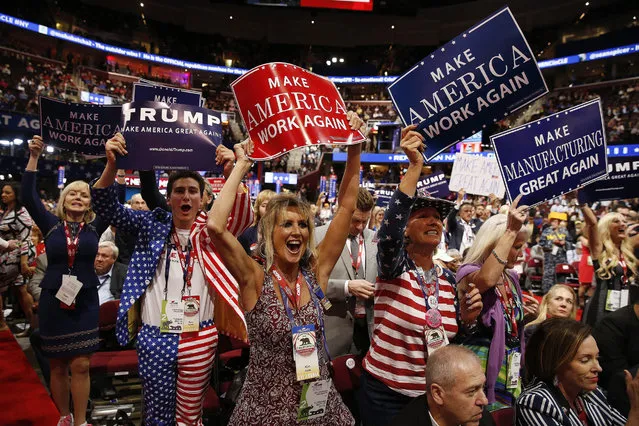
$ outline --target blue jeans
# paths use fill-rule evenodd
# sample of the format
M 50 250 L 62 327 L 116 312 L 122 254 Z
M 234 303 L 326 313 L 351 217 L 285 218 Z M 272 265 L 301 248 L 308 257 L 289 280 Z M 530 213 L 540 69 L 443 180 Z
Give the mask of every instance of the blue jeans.
M 394 391 L 371 375 L 365 371 L 360 378 L 359 403 L 361 417 L 363 426 L 386 426 L 390 425 L 393 418 L 397 416 L 405 406 L 411 402 L 413 398 Z

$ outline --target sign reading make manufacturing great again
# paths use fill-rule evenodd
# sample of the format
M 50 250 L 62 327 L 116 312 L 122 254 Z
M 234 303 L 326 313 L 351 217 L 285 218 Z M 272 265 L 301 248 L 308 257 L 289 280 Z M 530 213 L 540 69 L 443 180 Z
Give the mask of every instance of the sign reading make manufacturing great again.
M 509 9 L 503 8 L 423 59 L 409 71 L 394 82 L 388 89 L 395 105 L 405 125 L 416 124 L 418 131 L 425 137 L 424 156 L 428 161 L 450 146 L 480 131 L 486 124 L 495 122 L 546 93 L 548 90 L 529 46 Z

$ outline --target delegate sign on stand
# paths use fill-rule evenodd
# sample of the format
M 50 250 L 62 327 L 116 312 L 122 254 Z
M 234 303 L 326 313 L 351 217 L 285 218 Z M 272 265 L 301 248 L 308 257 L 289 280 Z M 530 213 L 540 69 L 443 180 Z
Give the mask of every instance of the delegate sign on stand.
M 105 156 L 105 142 L 120 130 L 119 124 L 121 113 L 121 107 L 90 104 L 67 103 L 44 97 L 40 97 L 40 123 L 42 139 L 45 144 L 61 149 L 92 156 Z
M 507 187 L 508 199 L 512 200 L 520 194 L 524 195 L 519 204 L 533 206 L 584 186 L 596 180 L 606 176 L 607 161 L 605 131 L 600 100 L 595 99 L 549 116 L 492 136 L 491 141 L 494 147 L 501 174 Z
M 636 198 L 639 193 L 639 156 L 631 156 L 629 157 L 612 157 L 608 158 L 608 177 L 597 181 L 580 190 L 578 196 L 580 202 L 590 202 L 609 200 L 621 200 L 625 199 Z
M 326 78 L 312 73 L 305 69 L 287 63 L 269 63 L 254 68 L 233 82 L 231 86 L 243 119 L 255 147 L 251 157 L 256 160 L 268 160 L 282 155 L 294 149 L 308 145 L 337 144 L 347 145 L 361 142 L 365 138 L 360 132 L 351 130 L 346 115 L 346 107 L 334 84 Z
M 166 103 L 150 102 L 135 102 L 122 105 L 122 133 L 127 143 L 128 156 L 118 158 L 118 168 L 146 170 L 167 169 L 221 171 L 221 167 L 215 164 L 216 148 L 222 141 L 222 129 L 220 113 L 215 111 L 197 106 L 174 104 L 169 107 Z
M 466 193 L 471 194 L 486 196 L 493 194 L 500 198 L 504 197 L 505 187 L 499 171 L 499 165 L 494 157 L 485 157 L 478 155 L 457 153 L 451 173 L 449 189 L 457 192 L 464 188 Z
M 397 79 L 388 89 L 394 104 L 405 125 L 416 124 L 418 130 L 425 138 L 424 156 L 428 161 L 447 148 L 482 130 L 486 124 L 497 121 L 548 92 L 545 82 L 537 65 L 534 55 L 509 9 L 506 7 L 484 20 L 423 59 L 409 71 Z
M 439 173 L 422 177 L 419 180 L 416 187 L 418 191 L 424 191 L 428 193 L 431 197 L 446 198 L 450 194 L 449 185 L 444 173 L 441 172 Z

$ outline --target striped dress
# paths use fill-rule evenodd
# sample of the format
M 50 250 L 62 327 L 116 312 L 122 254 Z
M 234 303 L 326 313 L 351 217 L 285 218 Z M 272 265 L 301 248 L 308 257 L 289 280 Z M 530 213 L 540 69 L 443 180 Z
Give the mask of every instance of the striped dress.
M 419 396 L 425 393 L 425 370 L 427 355 L 425 339 L 426 317 L 426 302 L 418 281 L 416 272 L 404 249 L 403 234 L 414 199 L 397 190 L 391 200 L 378 234 L 378 265 L 379 275 L 375 291 L 374 320 L 374 330 L 370 349 L 363 362 L 366 371 L 391 389 L 401 394 L 411 397 Z M 442 315 L 444 329 L 450 342 L 458 332 L 458 308 L 454 277 L 450 271 L 437 266 L 439 289 L 438 308 Z
M 517 398 L 515 409 L 517 426 L 543 426 L 550 425 L 583 426 L 578 414 L 568 403 L 559 389 L 541 381 L 535 381 Z M 609 404 L 602 391 L 598 387 L 595 391 L 581 394 L 576 399 L 585 410 L 589 425 L 600 426 L 622 426 L 626 424 L 627 419 Z

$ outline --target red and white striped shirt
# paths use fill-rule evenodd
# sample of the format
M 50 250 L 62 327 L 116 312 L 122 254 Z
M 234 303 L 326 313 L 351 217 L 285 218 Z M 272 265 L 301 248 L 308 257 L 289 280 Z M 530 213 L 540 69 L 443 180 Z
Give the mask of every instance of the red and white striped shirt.
M 399 277 L 391 280 L 381 280 L 376 283 L 374 311 L 374 331 L 370 349 L 364 360 L 364 367 L 366 371 L 395 391 L 411 397 L 419 396 L 425 393 L 425 371 L 427 352 L 425 339 L 426 321 L 426 300 L 417 280 L 416 271 L 404 271 Z M 449 340 L 455 337 L 458 331 L 455 304 L 455 290 L 441 268 L 438 266 L 439 288 L 438 309 L 442 315 L 443 326 Z

